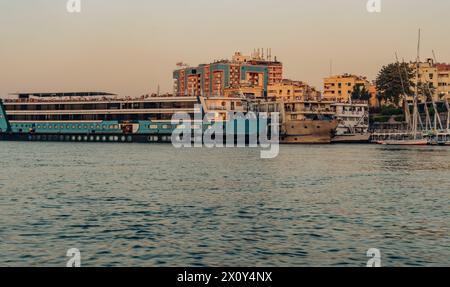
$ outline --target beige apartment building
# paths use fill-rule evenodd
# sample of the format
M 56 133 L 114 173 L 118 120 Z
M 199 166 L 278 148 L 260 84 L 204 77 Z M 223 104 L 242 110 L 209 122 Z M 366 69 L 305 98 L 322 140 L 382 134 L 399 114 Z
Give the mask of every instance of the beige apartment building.
M 304 82 L 300 81 L 296 81 L 285 79 L 284 78 L 281 82 L 274 84 L 268 86 L 268 90 L 267 97 L 273 99 L 282 100 L 286 102 L 291 101 L 304 100 L 313 99 L 315 100 L 320 98 L 320 92 L 313 87 Z
M 373 85 L 368 81 L 366 77 L 359 76 L 351 74 L 343 74 L 329 77 L 324 79 L 324 91 L 323 96 L 325 100 L 333 101 L 338 102 L 349 102 L 351 99 L 352 91 L 356 85 L 365 85 L 366 89 L 372 92 L 376 92 L 372 87 Z
M 435 89 L 434 94 L 434 99 L 439 100 L 443 98 L 450 98 L 450 65 L 442 63 L 434 63 L 434 59 L 426 59 L 428 61 L 419 63 L 419 76 L 418 81 L 421 83 L 431 83 Z M 425 102 L 425 96 L 421 95 L 420 100 Z M 415 63 L 411 63 L 412 67 L 415 68 Z

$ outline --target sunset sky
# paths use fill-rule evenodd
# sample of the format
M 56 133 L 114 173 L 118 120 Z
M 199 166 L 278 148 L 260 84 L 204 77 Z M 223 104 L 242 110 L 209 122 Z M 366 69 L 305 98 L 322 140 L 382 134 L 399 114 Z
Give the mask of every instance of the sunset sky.
M 393 61 L 395 52 L 408 61 L 415 58 L 418 27 L 422 29 L 422 58 L 430 57 L 434 49 L 440 62 L 450 62 L 450 22 L 449 18 L 450 0 L 382 0 L 382 13 L 369 14 L 366 9 L 366 0 L 243 0 L 131 0 L 82 0 L 82 13 L 72 15 L 66 11 L 66 0 L 0 0 L 0 95 L 16 92 L 75 91 L 101 90 L 132 96 L 155 92 L 159 83 L 162 92 L 172 92 L 172 70 L 176 68 L 175 63 L 182 61 L 193 65 L 210 62 L 216 59 L 229 58 L 237 50 L 249 55 L 256 48 L 270 48 L 285 65 L 285 77 L 309 82 L 322 90 L 322 78 L 329 75 L 331 58 L 334 74 L 345 72 L 364 75 L 373 80 L 381 66 Z

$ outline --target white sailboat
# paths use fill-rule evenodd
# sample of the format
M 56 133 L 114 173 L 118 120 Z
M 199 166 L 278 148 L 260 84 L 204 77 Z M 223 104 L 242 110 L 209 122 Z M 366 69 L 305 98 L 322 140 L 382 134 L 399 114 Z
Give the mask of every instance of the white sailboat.
M 420 29 L 419 31 L 419 37 L 417 50 L 416 69 L 416 76 L 415 91 L 413 99 L 413 107 L 412 124 L 409 118 L 409 106 L 407 103 L 407 94 L 404 90 L 405 116 L 409 124 L 410 131 L 406 137 L 404 136 L 400 139 L 396 139 L 379 141 L 378 144 L 389 145 L 400 145 L 404 146 L 423 145 L 429 145 L 428 139 L 423 136 L 422 132 L 418 132 L 418 125 L 421 120 L 420 117 L 418 107 L 418 82 L 419 74 L 420 52 Z M 404 85 L 402 73 L 399 69 L 402 85 L 404 89 Z M 400 65 L 397 57 L 397 63 L 400 70 Z

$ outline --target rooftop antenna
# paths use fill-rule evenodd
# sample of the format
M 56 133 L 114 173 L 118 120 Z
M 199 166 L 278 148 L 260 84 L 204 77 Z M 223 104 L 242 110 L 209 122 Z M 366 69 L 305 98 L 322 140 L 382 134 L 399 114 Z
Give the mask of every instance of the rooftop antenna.
M 329 71 L 330 75 L 328 76 L 332 77 L 333 71 L 333 61 L 334 60 L 330 59 L 330 64 L 329 62 L 330 67 L 329 65 L 330 70 Z
M 437 64 L 436 55 L 434 50 L 432 50 L 432 53 L 435 64 Z

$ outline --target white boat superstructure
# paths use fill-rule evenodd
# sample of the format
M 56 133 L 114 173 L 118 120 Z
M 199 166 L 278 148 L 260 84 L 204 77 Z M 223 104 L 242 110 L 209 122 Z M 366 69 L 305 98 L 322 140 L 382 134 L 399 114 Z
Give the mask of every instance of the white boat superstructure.
M 337 103 L 333 104 L 333 110 L 335 110 L 335 115 L 339 123 L 337 128 L 335 137 L 333 138 L 333 142 L 368 142 L 370 137 L 369 130 L 369 105 L 367 101 L 354 101 L 347 103 Z

